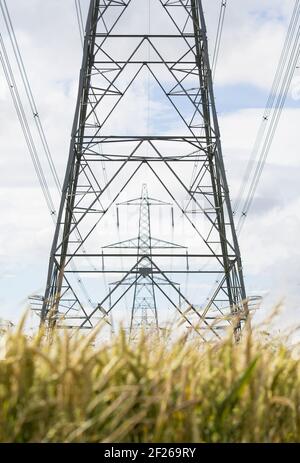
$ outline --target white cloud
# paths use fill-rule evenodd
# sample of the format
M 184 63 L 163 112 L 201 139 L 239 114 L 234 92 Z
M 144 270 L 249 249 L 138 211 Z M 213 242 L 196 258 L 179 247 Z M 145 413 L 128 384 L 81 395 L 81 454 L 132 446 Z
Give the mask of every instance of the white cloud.
M 284 41 L 294 2 L 287 0 L 236 0 L 229 0 L 227 4 L 227 9 L 216 79 L 216 83 L 221 85 L 250 84 L 269 90 L 271 86 L 274 74 Z M 216 29 L 220 6 L 220 2 L 212 2 L 207 0 L 203 2 L 207 16 L 208 34 L 211 50 L 213 50 L 215 37 L 213 33 Z

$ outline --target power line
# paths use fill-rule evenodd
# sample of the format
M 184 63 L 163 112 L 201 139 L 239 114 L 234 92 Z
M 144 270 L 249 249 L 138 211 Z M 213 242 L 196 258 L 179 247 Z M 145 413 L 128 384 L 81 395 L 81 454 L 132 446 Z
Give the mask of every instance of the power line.
M 290 72 L 288 76 L 283 85 L 283 94 L 280 95 L 279 102 L 279 106 L 274 114 L 261 152 L 261 156 L 258 164 L 245 201 L 241 217 L 240 217 L 237 229 L 239 234 L 253 202 L 254 196 L 265 165 L 266 164 L 266 160 L 273 142 L 274 138 L 280 119 L 282 112 L 294 73 Z M 300 46 L 298 46 L 297 57 L 300 57 Z M 295 70 L 295 63 L 294 61 L 290 68 Z
M 17 115 L 26 143 L 39 183 L 48 209 L 55 226 L 57 217 L 55 207 L 42 166 L 40 162 L 36 146 L 30 129 L 24 108 L 20 96 L 10 63 L 4 42 L 1 33 L 0 36 L 0 59 L 4 73 L 12 98 Z M 83 293 L 90 304 L 92 303 L 87 291 L 83 283 L 79 278 L 77 282 L 80 286 Z M 75 266 L 73 263 L 73 267 L 75 270 Z
M 10 91 L 17 114 L 33 164 L 44 196 L 49 211 L 54 224 L 56 226 L 56 212 L 54 204 L 46 178 L 30 128 L 14 75 L 2 36 L 1 37 L 1 47 L 3 51 L 1 54 L 1 61 L 4 72 Z M 61 186 L 43 127 L 29 80 L 22 57 L 10 15 L 5 0 L 0 0 L 0 5 L 3 16 L 9 37 L 25 91 L 35 122 L 38 132 L 57 190 L 61 195 Z M 89 303 L 92 303 L 84 284 L 78 277 L 77 282 L 80 286 L 83 293 Z M 79 240 L 82 240 L 79 230 L 77 230 L 77 236 Z M 72 267 L 76 269 L 75 263 L 72 263 Z M 80 7 L 80 16 L 82 19 L 81 9 Z M 85 252 L 84 246 L 82 251 Z
M 213 80 L 215 79 L 216 69 L 219 56 L 220 48 L 222 37 L 223 31 L 226 12 L 227 2 L 227 0 L 222 0 L 221 3 L 220 11 L 217 30 L 215 45 L 213 54 L 212 65 L 212 74 Z
M 298 23 L 300 16 L 300 9 L 299 0 L 297 0 L 295 6 L 284 47 L 279 63 L 273 84 L 272 89 L 267 102 L 267 105 L 255 144 L 253 152 L 255 159 L 260 155 L 252 178 L 249 185 L 247 185 L 248 189 L 239 220 L 237 230 L 240 233 L 248 213 L 251 207 L 257 187 L 266 163 L 267 157 L 271 148 L 285 103 L 291 83 L 300 55 L 300 28 Z M 248 164 L 244 178 L 245 184 L 249 179 L 254 167 L 250 162 Z M 241 205 L 242 195 L 247 186 L 243 185 L 240 191 L 240 196 L 237 201 L 237 206 Z
M 294 9 L 289 26 L 287 34 L 275 75 L 266 106 L 251 154 L 246 167 L 238 194 L 235 202 L 233 208 L 235 215 L 239 211 L 247 186 L 255 166 L 255 162 L 259 154 L 259 149 L 268 126 L 268 123 L 273 109 L 276 109 L 276 99 L 278 99 L 278 90 L 283 78 L 283 74 L 286 67 L 292 42 L 297 29 L 297 25 L 299 17 L 299 0 L 296 0 Z
M 59 179 L 53 160 L 42 123 L 40 119 L 39 114 L 29 81 L 28 77 L 21 54 L 19 46 L 16 37 L 10 15 L 8 10 L 7 5 L 5 0 L 1 0 L 0 5 L 10 41 L 16 60 L 17 64 L 26 93 L 35 122 L 42 144 L 54 181 L 59 192 L 61 191 L 61 185 Z
M 76 14 L 78 23 L 79 31 L 82 46 L 83 48 L 84 42 L 84 27 L 82 11 L 80 0 L 74 0 L 75 2 Z
M 26 115 L 20 96 L 16 82 L 8 56 L 4 42 L 1 33 L 0 36 L 0 41 L 1 47 L 0 54 L 1 62 L 6 80 L 11 94 L 14 105 L 24 136 L 33 165 L 48 208 L 52 217 L 56 214 L 54 203 L 52 199 L 45 175 L 44 174 L 43 169 L 41 165 L 36 147 L 28 122 Z
M 265 135 L 265 140 L 261 152 L 254 174 L 249 186 L 248 191 L 237 226 L 237 232 L 240 233 L 242 229 L 253 201 L 256 190 L 264 168 L 269 151 L 271 147 L 290 86 L 295 70 L 299 61 L 299 0 L 296 0 L 294 8 L 289 25 L 286 38 L 277 68 L 273 83 L 267 102 L 263 117 L 255 142 L 250 159 L 249 159 L 234 208 L 235 216 L 240 209 L 242 202 L 243 196 L 255 166 L 255 161 L 259 154 L 259 149 Z M 223 281 L 217 280 L 216 285 L 222 285 Z M 215 290 L 214 287 L 209 297 L 209 299 Z M 270 122 L 268 131 L 266 135 L 265 134 L 268 127 L 268 122 Z

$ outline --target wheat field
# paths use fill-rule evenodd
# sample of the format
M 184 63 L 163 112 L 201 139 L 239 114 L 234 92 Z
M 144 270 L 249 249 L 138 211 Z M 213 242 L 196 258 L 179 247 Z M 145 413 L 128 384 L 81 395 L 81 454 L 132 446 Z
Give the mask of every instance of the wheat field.
M 101 332 L 95 331 L 88 336 L 66 333 L 55 334 L 50 344 L 41 333 L 29 337 L 24 335 L 23 321 L 20 326 L 1 338 L 0 383 L 0 442 L 120 442 L 133 443 L 146 442 L 151 443 L 168 442 L 172 443 L 205 442 L 209 443 L 244 442 L 300 442 L 300 359 L 298 346 L 290 348 L 285 340 L 269 338 L 254 332 L 246 334 L 237 346 L 230 335 L 222 342 L 200 343 L 198 339 L 190 339 L 183 335 L 176 341 L 142 333 L 135 343 L 130 343 L 126 334 L 121 330 L 110 342 L 101 342 Z

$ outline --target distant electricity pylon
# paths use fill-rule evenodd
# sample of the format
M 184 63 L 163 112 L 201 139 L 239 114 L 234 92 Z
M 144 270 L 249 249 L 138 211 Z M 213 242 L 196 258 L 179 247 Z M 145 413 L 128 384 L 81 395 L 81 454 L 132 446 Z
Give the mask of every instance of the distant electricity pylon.
M 150 4 L 145 0 L 91 0 L 85 32 L 83 59 L 68 161 L 50 260 L 46 290 L 41 314 L 42 322 L 53 328 L 63 313 L 65 320 L 73 319 L 77 328 L 89 328 L 94 326 L 99 315 L 107 318 L 110 312 L 121 313 L 127 298 L 135 292 L 146 274 L 160 294 L 155 303 L 154 312 L 171 308 L 178 311 L 187 326 L 191 327 L 204 339 L 219 335 L 218 320 L 226 320 L 234 325 L 235 337 L 239 338 L 241 330 L 248 316 L 248 312 L 240 252 L 237 239 L 223 160 L 208 51 L 206 28 L 201 0 L 153 0 Z M 184 234 L 189 252 L 181 248 L 171 254 L 164 249 L 154 250 L 153 246 L 138 247 L 123 256 L 123 268 L 116 260 L 120 255 L 109 255 L 108 268 L 103 268 L 103 251 L 108 235 L 113 236 L 112 216 L 113 206 L 130 191 L 138 191 L 145 180 L 164 202 L 171 201 L 174 206 L 175 234 L 180 221 L 184 222 Z M 172 283 L 172 278 L 180 279 L 188 273 L 190 282 L 184 290 Z M 119 275 L 118 284 L 107 284 L 105 275 Z M 89 297 L 80 294 L 79 279 L 89 291 Z M 131 308 L 131 314 L 135 312 L 136 299 Z M 123 285 L 133 273 L 129 285 Z M 166 283 L 169 291 L 163 290 Z
M 180 311 L 181 301 L 181 292 L 176 283 L 167 280 L 156 275 L 161 271 L 157 263 L 154 267 L 155 255 L 156 252 L 160 258 L 163 252 L 170 252 L 170 249 L 179 251 L 186 247 L 156 238 L 152 235 L 151 228 L 151 208 L 155 206 L 159 207 L 163 206 L 167 206 L 171 207 L 171 212 L 172 224 L 174 227 L 173 216 L 173 208 L 171 204 L 148 196 L 147 184 L 143 184 L 140 197 L 120 203 L 116 206 L 132 206 L 139 207 L 139 218 L 138 237 L 108 245 L 104 249 L 108 251 L 114 249 L 126 251 L 127 253 L 134 250 L 137 254 L 137 259 L 136 266 L 132 268 L 126 279 L 121 282 L 110 283 L 114 289 L 118 284 L 128 286 L 133 284 L 133 295 L 130 324 L 130 333 L 135 332 L 141 327 L 145 330 L 154 328 L 158 331 L 159 327 L 157 301 L 156 293 L 158 288 L 167 297 L 164 286 L 172 286 L 178 293 L 178 303 L 177 307 Z M 103 253 L 103 259 L 108 255 Z M 170 253 L 166 257 L 171 258 Z M 140 278 L 135 278 L 138 274 Z

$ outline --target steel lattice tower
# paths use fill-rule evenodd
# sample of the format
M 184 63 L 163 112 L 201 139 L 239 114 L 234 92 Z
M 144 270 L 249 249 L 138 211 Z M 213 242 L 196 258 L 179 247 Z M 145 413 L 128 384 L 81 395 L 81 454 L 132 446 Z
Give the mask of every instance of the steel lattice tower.
M 128 250 L 135 250 L 137 254 L 136 266 L 129 273 L 121 285 L 128 286 L 134 282 L 133 298 L 132 303 L 130 325 L 130 332 L 135 331 L 140 327 L 146 329 L 155 327 L 157 331 L 159 327 L 156 293 L 158 287 L 169 286 L 168 281 L 159 277 L 152 261 L 148 258 L 153 255 L 154 251 L 162 252 L 170 249 L 185 250 L 184 246 L 162 240 L 153 236 L 151 232 L 151 208 L 156 207 L 169 206 L 171 210 L 172 226 L 174 226 L 173 219 L 173 209 L 172 204 L 148 196 L 147 184 L 143 184 L 140 197 L 117 204 L 117 212 L 121 206 L 130 206 L 139 208 L 138 227 L 138 237 L 105 246 L 105 250 L 111 249 Z M 112 282 L 110 286 L 117 286 L 120 282 Z M 171 282 L 171 285 L 178 288 L 178 284 Z M 136 273 L 142 277 L 136 280 Z M 178 304 L 180 310 L 181 303 L 179 297 Z M 118 211 L 117 217 L 119 217 Z
M 74 321 L 74 326 L 89 328 L 95 324 L 94 317 L 118 308 L 126 296 L 136 288 L 144 273 L 149 271 L 160 279 L 153 282 L 164 301 L 180 313 L 186 323 L 204 338 L 209 334 L 219 337 L 215 320 L 218 315 L 233 324 L 237 338 L 248 314 L 241 259 L 231 206 L 222 153 L 209 59 L 205 20 L 201 0 L 151 0 L 152 15 L 156 19 L 151 31 L 144 19 L 148 2 L 143 0 L 91 0 L 87 21 L 82 65 L 68 161 L 55 234 L 51 251 L 47 284 L 41 316 L 51 327 L 56 324 L 59 317 Z M 140 188 L 146 175 L 150 176 L 151 190 L 173 203 L 175 212 L 185 221 L 186 236 L 190 235 L 188 259 L 185 250 L 153 250 L 148 243 L 144 251 L 123 249 L 117 254 L 105 247 L 106 235 L 104 225 L 117 201 L 132 187 Z M 129 112 L 132 106 L 148 85 L 138 86 L 138 81 L 147 82 L 155 101 L 148 110 L 148 125 L 140 126 L 138 112 Z M 178 278 L 189 273 L 197 293 L 193 299 L 170 280 L 175 273 Z M 104 275 L 122 274 L 117 284 L 104 288 Z M 121 252 L 126 261 L 126 269 L 117 266 L 116 258 Z M 88 298 L 84 293 L 87 284 L 93 295 Z M 134 277 L 129 285 L 122 285 L 132 273 Z M 130 118 L 136 118 L 136 128 L 132 122 L 129 129 Z M 170 257 L 177 262 L 170 268 Z M 164 291 L 163 282 L 169 286 L 168 292 Z M 110 268 L 103 264 L 104 260 L 111 263 Z
M 138 270 L 143 277 L 140 284 L 136 281 L 134 288 L 134 297 L 132 307 L 132 313 L 130 327 L 130 331 L 140 326 L 145 327 L 153 324 L 153 319 L 156 326 L 158 329 L 158 322 L 157 307 L 155 293 L 155 288 L 153 280 L 153 266 L 148 257 L 152 252 L 151 222 L 150 219 L 150 207 L 147 188 L 144 183 L 140 200 L 139 223 L 139 229 L 137 255 Z

